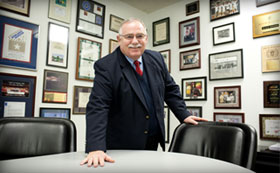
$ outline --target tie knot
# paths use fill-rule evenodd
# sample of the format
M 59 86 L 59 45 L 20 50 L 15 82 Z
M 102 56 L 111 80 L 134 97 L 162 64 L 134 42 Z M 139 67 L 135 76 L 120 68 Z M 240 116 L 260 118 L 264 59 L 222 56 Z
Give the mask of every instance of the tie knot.
M 137 59 L 135 62 L 134 60 L 134 63 L 136 67 L 140 65 L 140 63 Z

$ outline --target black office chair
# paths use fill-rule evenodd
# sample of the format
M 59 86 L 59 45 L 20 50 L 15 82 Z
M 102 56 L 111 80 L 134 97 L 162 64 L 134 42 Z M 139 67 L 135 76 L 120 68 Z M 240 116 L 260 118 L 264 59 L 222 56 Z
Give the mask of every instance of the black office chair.
M 5 118 L 0 118 L 0 160 L 20 158 L 45 155 L 50 154 L 54 154 L 68 152 L 72 152 L 76 151 L 76 129 L 75 125 L 71 120 L 60 118 L 41 118 L 37 117 L 32 118 L 22 117 L 9 117 Z
M 213 158 L 233 163 L 244 167 L 248 169 L 254 169 L 254 165 L 256 156 L 257 142 L 257 133 L 254 127 L 247 124 L 241 123 L 219 122 L 212 122 L 201 122 L 197 125 L 193 125 L 184 123 L 180 124 L 175 130 L 172 139 L 169 149 L 169 152 L 177 152 L 191 154 Z

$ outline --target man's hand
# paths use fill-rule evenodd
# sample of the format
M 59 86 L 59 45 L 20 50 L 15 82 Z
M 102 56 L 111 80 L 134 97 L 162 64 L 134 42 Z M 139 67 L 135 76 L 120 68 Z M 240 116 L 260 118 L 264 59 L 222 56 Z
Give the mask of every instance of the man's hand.
M 190 123 L 196 125 L 199 123 L 196 121 L 209 121 L 207 119 L 198 117 L 196 116 L 188 116 L 188 117 L 184 119 L 185 124 L 186 123 Z
M 94 151 L 89 153 L 85 159 L 79 164 L 82 165 L 83 165 L 87 163 L 87 166 L 90 167 L 93 165 L 94 167 L 98 167 L 99 164 L 102 168 L 104 165 L 104 161 L 110 162 L 113 163 L 115 162 L 112 158 L 105 153 L 103 152 L 105 151 L 97 150 L 99 151 Z

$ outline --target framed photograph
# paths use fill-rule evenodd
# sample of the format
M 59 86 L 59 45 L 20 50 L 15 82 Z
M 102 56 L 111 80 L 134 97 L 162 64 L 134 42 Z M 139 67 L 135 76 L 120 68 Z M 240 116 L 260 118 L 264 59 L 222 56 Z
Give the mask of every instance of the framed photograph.
M 240 14 L 240 1 L 238 0 L 210 0 L 210 21 L 212 21 L 223 18 L 238 14 Z
M 275 44 L 277 45 L 272 45 L 264 46 L 261 48 L 262 56 L 262 72 L 276 72 L 280 71 L 280 44 Z
M 47 60 L 46 65 L 51 66 L 53 66 L 63 68 L 67 68 L 68 64 L 68 55 L 69 35 L 69 28 L 64 26 L 52 23 L 49 23 L 48 41 L 47 48 Z M 58 38 L 57 33 L 59 33 L 59 37 Z
M 53 71 L 49 70 L 45 70 L 44 73 L 43 95 L 42 102 L 45 103 L 61 103 L 66 104 L 67 102 L 67 98 L 68 78 L 68 73 L 64 72 Z
M 191 69 L 200 68 L 201 66 L 201 57 L 200 48 L 198 49 L 190 50 L 188 51 L 180 52 L 180 70 L 187 70 Z
M 113 39 L 110 39 L 109 42 L 109 53 L 112 53 L 119 45 L 118 41 Z
M 93 0 L 78 0 L 77 16 L 76 27 L 76 31 L 82 33 L 86 34 L 103 39 L 104 35 L 104 29 L 105 9 L 105 5 L 99 3 Z
M 263 82 L 264 98 L 264 107 L 267 108 L 280 108 L 280 81 L 265 81 Z
M 241 87 L 239 86 L 224 86 L 222 87 L 214 87 L 214 108 L 217 109 L 241 109 Z
M 52 19 L 60 21 L 66 23 L 70 24 L 71 20 L 71 12 L 72 0 L 49 0 L 49 12 L 48 17 Z
M 188 4 L 186 4 L 186 16 L 194 14 L 199 12 L 199 0 Z
M 101 58 L 101 55 L 102 43 L 91 40 L 84 38 L 78 37 L 77 59 L 76 64 L 76 79 L 78 80 L 93 81 L 94 79 L 94 71 L 93 66 L 95 62 L 96 61 Z
M 1 39 L 0 46 L 0 65 L 4 65 L 27 69 L 36 70 L 37 51 L 39 31 L 39 25 L 29 23 L 0 15 L 0 41 Z
M 191 115 L 199 117 L 202 117 L 202 107 L 200 106 L 187 106 L 187 110 L 191 113 Z
M 234 23 L 230 23 L 228 24 L 227 24 L 215 27 L 212 29 L 213 37 L 213 45 L 218 45 L 233 42 L 235 42 L 235 34 Z
M 267 36 L 278 34 L 280 33 L 279 24 L 280 26 L 280 10 L 276 10 L 276 11 L 269 12 L 253 16 L 252 18 L 253 26 L 253 38 L 257 38 Z
M 91 94 L 92 87 L 76 86 L 74 86 L 74 90 L 73 105 L 73 114 L 85 114 L 86 112 L 86 106 L 89 100 L 90 92 Z
M 169 17 L 153 22 L 153 46 L 158 46 L 164 44 L 166 44 L 170 42 L 170 28 Z
M 71 112 L 70 108 L 40 108 L 40 117 L 44 117 L 59 118 L 63 118 L 70 119 L 70 116 Z
M 182 95 L 184 100 L 194 100 L 192 101 L 201 100 L 207 100 L 207 78 L 205 75 L 204 77 L 188 78 L 183 78 L 182 81 L 181 86 L 182 84 Z
M 124 19 L 121 18 L 111 14 L 110 17 L 110 19 L 109 30 L 113 31 L 117 33 L 119 32 L 120 27 L 124 20 Z
M 36 90 L 36 76 L 30 76 L 14 74 L 2 73 L 0 73 L 0 118 L 7 117 L 34 117 L 35 98 Z
M 280 0 L 256 0 L 256 6 L 258 7 L 269 4 L 277 2 L 280 2 Z
M 234 50 L 222 52 L 217 53 L 209 54 L 209 80 L 217 80 L 232 79 L 243 78 L 243 50 L 241 49 L 236 49 L 238 50 Z
M 0 9 L 1 9 L 15 13 L 22 15 L 27 16 L 29 17 L 30 9 L 30 0 L 15 0 L 17 1 L 13 0 L 14 1 L 8 0 L 1 0 L 0 3 Z
M 279 141 L 280 139 L 280 114 L 261 114 L 259 115 L 260 131 L 260 139 L 270 140 L 274 140 Z
M 214 112 L 213 117 L 214 121 L 219 122 L 229 122 L 238 123 L 242 123 L 246 122 L 244 120 L 244 113 L 236 113 L 220 112 Z
M 162 57 L 163 55 L 164 61 L 165 63 L 170 74 L 171 72 L 171 52 L 170 54 L 171 50 L 169 49 L 167 50 L 159 51 L 160 54 L 161 52 Z
M 165 132 L 165 143 L 169 143 L 170 139 L 169 140 L 170 136 L 169 138 L 170 128 L 170 108 L 169 110 L 168 106 L 164 106 L 164 116 Z
M 179 22 L 179 48 L 181 48 L 195 45 L 199 45 L 200 43 L 200 26 L 199 28 L 200 18 L 198 17 Z

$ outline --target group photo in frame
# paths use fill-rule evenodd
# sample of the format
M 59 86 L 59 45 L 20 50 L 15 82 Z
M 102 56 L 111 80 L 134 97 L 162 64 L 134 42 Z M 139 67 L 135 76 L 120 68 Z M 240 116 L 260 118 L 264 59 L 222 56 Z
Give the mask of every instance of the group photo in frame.
M 233 50 L 209 54 L 209 80 L 219 80 L 232 79 L 243 78 L 243 50 L 241 49 L 236 49 L 238 50 Z
M 212 21 L 223 18 L 228 17 L 234 15 L 240 14 L 240 0 L 210 0 L 210 21 Z
M 214 87 L 214 108 L 217 109 L 241 109 L 241 86 L 224 86 L 220 87 Z
M 124 19 L 117 16 L 111 14 L 110 17 L 109 30 L 113 31 L 114 32 L 118 33 L 121 25 L 124 21 Z
M 197 0 L 197 1 L 186 4 L 186 16 L 194 14 L 199 12 L 199 0 Z
M 109 39 L 109 53 L 112 53 L 119 45 L 118 41 L 113 39 Z
M 30 0 L 21 0 L 17 1 L 5 0 L 1 0 L 0 3 L 0 9 L 1 9 L 15 13 L 29 17 L 30 9 Z
M 171 50 L 169 49 L 161 51 L 158 52 L 161 53 L 162 57 L 163 55 L 164 61 L 165 63 L 170 74 L 171 72 Z
M 191 115 L 198 117 L 202 117 L 202 106 L 187 106 L 187 110 L 191 113 Z
M 280 44 L 274 44 L 276 45 L 272 45 L 262 46 L 261 50 L 262 54 L 262 72 L 279 72 L 280 70 Z
M 86 106 L 89 100 L 90 92 L 91 94 L 92 87 L 78 86 L 74 86 L 73 104 L 73 114 L 85 114 L 86 112 Z
M 170 130 L 170 108 L 169 110 L 168 106 L 164 106 L 164 117 L 165 133 L 165 143 L 169 143 L 170 139 L 170 134 L 169 136 Z
M 61 118 L 70 119 L 71 111 L 71 109 L 69 108 L 45 108 L 41 107 L 40 110 L 40 117 L 44 117 L 57 118 Z
M 183 78 L 181 84 L 182 91 L 182 95 L 184 100 L 190 100 L 194 101 L 199 100 L 207 100 L 207 77 L 205 76 L 201 77 L 189 78 Z
M 277 81 L 265 81 L 263 82 L 264 100 L 264 108 L 280 108 L 280 82 L 279 80 Z
M 243 123 L 245 122 L 244 113 L 237 113 L 221 112 L 214 112 L 213 115 L 213 120 L 216 122 L 228 122 L 239 123 Z
M 3 73 L 0 72 L 0 92 L 1 90 L 0 99 L 0 118 L 7 117 L 34 117 L 35 98 L 36 92 L 36 76 L 31 76 L 15 74 Z
M 272 140 L 279 141 L 280 139 L 280 114 L 260 114 L 259 117 L 259 124 L 260 130 L 259 128 L 260 134 L 260 139 L 268 140 Z
M 63 1 L 57 0 L 49 0 L 49 9 L 48 16 L 51 20 L 52 19 L 63 22 L 69 24 L 70 24 L 71 20 L 71 14 L 72 0 L 61 0 Z
M 199 45 L 200 43 L 200 18 L 198 17 L 196 17 L 194 18 L 179 22 L 179 48 L 181 48 L 195 45 Z
M 229 23 L 224 25 L 213 27 L 212 31 L 213 35 L 213 45 L 218 45 L 233 42 L 235 42 L 235 34 L 234 23 Z
M 188 51 L 180 52 L 180 70 L 186 70 L 200 68 L 201 66 L 201 53 L 200 48 L 198 49 L 190 50 Z
M 153 32 L 153 45 L 154 47 L 157 46 L 164 44 L 166 44 L 170 42 L 170 28 L 169 17 L 153 22 L 152 24 Z
M 37 62 L 37 54 L 39 30 L 39 25 L 7 17 L 0 15 L 0 57 L 0 65 L 10 66 L 32 70 L 36 70 Z M 15 38 L 17 39 L 10 39 Z

